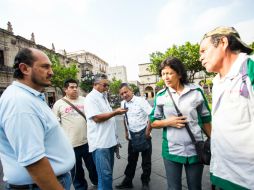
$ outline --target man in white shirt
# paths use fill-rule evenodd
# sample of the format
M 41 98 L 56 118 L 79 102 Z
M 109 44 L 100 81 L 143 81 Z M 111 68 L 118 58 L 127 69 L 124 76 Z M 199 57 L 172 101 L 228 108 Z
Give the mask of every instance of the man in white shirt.
M 143 172 L 141 176 L 142 186 L 142 190 L 146 190 L 149 189 L 149 185 L 151 170 L 151 161 L 152 147 L 150 133 L 147 128 L 148 122 L 148 115 L 152 112 L 152 108 L 148 102 L 142 97 L 138 97 L 134 95 L 132 90 L 127 83 L 122 83 L 120 87 L 119 93 L 123 100 L 121 103 L 121 107 L 128 108 L 128 112 L 125 115 L 125 135 L 127 140 L 129 141 L 128 146 L 128 163 L 125 170 L 125 177 L 121 184 L 117 185 L 116 188 L 119 189 L 132 188 L 133 186 L 132 181 L 134 177 L 137 163 L 139 155 L 139 152 L 141 152 L 142 158 L 142 166 Z M 133 144 L 133 139 L 131 139 L 131 135 L 128 133 L 135 133 L 140 131 L 142 134 L 146 134 L 147 138 L 145 143 L 147 143 L 147 147 L 140 150 L 136 150 L 135 144 Z M 139 143 L 142 140 L 139 138 Z M 141 138 L 145 136 L 141 135 Z
M 122 114 L 126 112 L 126 109 L 119 108 L 113 111 L 107 99 L 106 94 L 109 86 L 109 82 L 106 75 L 102 74 L 96 74 L 94 77 L 94 81 L 93 90 L 86 96 L 85 103 L 85 112 L 87 119 L 87 127 L 88 125 L 87 134 L 89 146 L 89 152 L 92 152 L 96 167 L 98 175 L 98 190 L 112 190 L 112 180 L 114 160 L 114 152 L 116 148 L 118 143 L 116 131 L 116 124 L 114 116 Z
M 200 45 L 200 60 L 208 72 L 213 72 L 218 73 L 213 81 L 212 125 L 211 142 L 211 148 L 212 156 L 210 168 L 212 184 L 225 190 L 238 189 L 254 189 L 254 132 L 254 61 L 247 55 L 254 51 L 242 41 L 237 31 L 232 27 L 219 27 L 204 35 Z
M 73 106 L 74 106 L 84 114 L 84 104 L 85 98 L 79 95 L 78 86 L 78 82 L 74 79 L 68 79 L 64 81 L 64 85 L 65 97 L 64 97 L 56 102 L 53 107 L 53 111 L 59 119 L 60 123 L 69 139 L 73 147 L 75 154 L 76 162 L 74 166 L 71 171 L 73 183 L 75 190 L 87 190 L 88 186 L 85 176 L 84 170 L 82 164 L 82 160 L 83 160 L 89 173 L 90 180 L 94 185 L 98 185 L 98 178 L 95 165 L 93 161 L 92 155 L 89 150 L 87 139 L 87 128 L 86 119 L 79 113 L 75 110 Z M 69 101 L 72 105 L 68 104 Z

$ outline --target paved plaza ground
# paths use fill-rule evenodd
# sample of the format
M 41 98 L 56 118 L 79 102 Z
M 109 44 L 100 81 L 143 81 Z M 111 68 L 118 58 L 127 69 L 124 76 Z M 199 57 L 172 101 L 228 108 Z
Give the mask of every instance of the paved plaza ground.
M 154 130 L 153 129 L 152 136 L 153 149 L 152 156 L 152 169 L 150 185 L 150 190 L 166 190 L 167 184 L 165 171 L 161 154 L 162 129 Z M 127 164 L 127 146 L 128 144 L 124 136 L 124 128 L 122 119 L 121 115 L 116 117 L 117 122 L 119 138 L 123 148 L 120 149 L 121 159 L 115 159 L 114 171 L 113 176 L 113 186 L 114 186 L 122 181 L 124 177 L 124 171 Z M 134 188 L 131 190 L 140 190 L 142 185 L 140 178 L 142 172 L 141 165 L 141 155 L 137 165 L 135 177 L 133 181 Z M 203 174 L 203 190 L 210 190 L 209 173 L 209 167 L 205 166 Z M 183 172 L 182 182 L 183 190 L 187 189 L 185 173 Z M 2 176 L 2 172 L 0 172 L 0 186 L 0 190 L 3 190 Z M 1 166 L 0 164 L 0 171 L 2 171 Z M 88 180 L 89 185 L 91 185 L 90 181 Z M 88 176 L 87 174 L 86 172 L 86 176 Z

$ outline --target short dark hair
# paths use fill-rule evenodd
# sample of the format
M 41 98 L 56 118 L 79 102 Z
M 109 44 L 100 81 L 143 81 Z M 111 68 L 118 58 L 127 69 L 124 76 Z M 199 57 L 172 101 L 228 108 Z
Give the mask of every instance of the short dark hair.
M 19 51 L 15 57 L 14 62 L 13 68 L 14 68 L 13 78 L 22 79 L 24 78 L 24 75 L 19 68 L 19 64 L 22 63 L 24 63 L 30 66 L 32 66 L 35 61 L 37 60 L 36 58 L 33 54 L 32 50 L 29 48 L 24 48 L 20 50 Z
M 226 37 L 228 41 L 228 47 L 230 51 L 235 52 L 242 52 L 248 54 L 252 53 L 253 51 L 252 49 L 245 46 L 240 42 L 239 41 L 235 36 L 231 35 L 230 35 L 215 34 L 210 36 L 211 38 L 210 37 L 211 43 L 215 46 L 213 47 L 218 47 L 220 40 L 221 42 L 222 37 Z
M 71 79 L 66 79 L 64 82 L 64 88 L 68 88 L 70 83 L 74 83 L 78 85 L 78 81 L 74 79 L 70 78 Z
M 168 58 L 167 58 L 163 61 L 161 63 L 159 67 L 159 75 L 162 76 L 162 74 L 161 73 L 164 68 L 168 66 L 169 67 L 174 70 L 177 74 L 181 76 L 180 80 L 181 84 L 187 84 L 189 83 L 186 70 L 184 65 L 178 58 L 169 56 Z
M 127 83 L 121 83 L 120 87 L 119 88 L 120 91 L 123 87 L 126 87 L 131 90 L 133 89 L 128 85 L 130 84 Z

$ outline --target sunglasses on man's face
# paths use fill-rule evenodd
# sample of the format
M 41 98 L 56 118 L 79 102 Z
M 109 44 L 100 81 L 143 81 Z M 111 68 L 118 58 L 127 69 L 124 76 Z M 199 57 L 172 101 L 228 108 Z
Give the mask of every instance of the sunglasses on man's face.
M 109 87 L 109 84 L 107 83 L 103 83 L 101 84 L 105 89 L 105 87 Z

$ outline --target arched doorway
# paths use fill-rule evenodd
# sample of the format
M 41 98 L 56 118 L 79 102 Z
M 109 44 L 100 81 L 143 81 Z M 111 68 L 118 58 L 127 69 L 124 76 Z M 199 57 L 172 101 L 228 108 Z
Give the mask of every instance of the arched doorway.
M 150 86 L 148 86 L 145 88 L 145 92 L 144 92 L 146 96 L 147 99 L 150 99 L 154 97 L 154 91 L 152 87 Z

